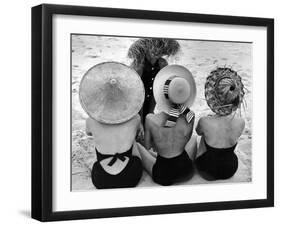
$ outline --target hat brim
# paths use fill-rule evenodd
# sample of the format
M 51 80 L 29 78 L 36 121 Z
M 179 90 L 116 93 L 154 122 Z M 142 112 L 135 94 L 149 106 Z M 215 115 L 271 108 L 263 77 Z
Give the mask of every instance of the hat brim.
M 79 89 L 79 94 L 80 102 L 82 107 L 90 117 L 102 123 L 111 124 L 117 124 L 125 122 L 134 117 L 140 110 L 144 101 L 144 87 L 141 79 L 135 71 L 126 65 L 116 62 L 104 62 L 106 63 L 97 64 L 86 72 L 81 81 Z M 118 90 L 115 92 L 109 85 L 109 81 L 114 78 L 118 83 Z M 110 92 L 110 100 L 108 97 L 108 92 Z
M 159 71 L 155 78 L 153 85 L 153 92 L 154 96 L 157 106 L 157 111 L 164 112 L 168 114 L 171 108 L 171 103 L 165 96 L 163 90 L 166 80 L 174 76 L 180 77 L 185 79 L 189 84 L 190 88 L 190 95 L 186 102 L 184 104 L 188 107 L 190 108 L 194 102 L 196 97 L 196 86 L 195 81 L 190 71 L 186 68 L 180 65 L 168 65 Z

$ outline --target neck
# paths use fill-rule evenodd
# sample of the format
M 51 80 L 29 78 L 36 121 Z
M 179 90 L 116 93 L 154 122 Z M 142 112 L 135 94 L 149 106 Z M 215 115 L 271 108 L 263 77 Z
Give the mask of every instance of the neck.
M 227 115 L 223 115 L 215 114 L 215 117 L 220 118 L 231 118 L 235 116 L 235 112 L 230 113 L 232 114 Z

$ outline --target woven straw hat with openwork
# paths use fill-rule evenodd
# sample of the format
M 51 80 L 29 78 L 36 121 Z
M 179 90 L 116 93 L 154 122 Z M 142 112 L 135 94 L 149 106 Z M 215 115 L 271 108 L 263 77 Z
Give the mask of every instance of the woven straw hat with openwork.
M 116 124 L 126 122 L 135 116 L 141 109 L 144 99 L 144 86 L 138 74 L 134 70 L 123 64 L 115 62 L 104 62 L 106 63 L 97 64 L 86 72 L 80 84 L 79 93 L 80 101 L 81 105 L 90 117 L 102 123 L 111 124 Z
M 238 73 L 230 68 L 226 67 L 219 67 L 211 72 L 207 78 L 205 85 L 205 97 L 208 105 L 212 111 L 219 115 L 223 116 L 228 115 L 237 110 L 240 106 L 243 100 L 244 94 L 245 94 L 244 90 L 244 86 L 241 78 Z

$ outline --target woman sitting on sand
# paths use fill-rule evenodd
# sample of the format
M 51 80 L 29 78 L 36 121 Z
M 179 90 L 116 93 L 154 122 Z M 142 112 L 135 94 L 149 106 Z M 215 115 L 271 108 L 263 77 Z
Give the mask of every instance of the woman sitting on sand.
M 133 187 L 137 185 L 142 175 L 142 166 L 140 158 L 134 155 L 136 152 L 138 156 L 137 146 L 135 144 L 135 139 L 137 132 L 140 127 L 140 117 L 138 113 L 142 106 L 144 99 L 144 88 L 141 79 L 135 71 L 128 67 L 122 64 L 113 62 L 108 62 L 99 64 L 91 68 L 84 76 L 80 84 L 79 94 L 81 105 L 90 117 L 86 122 L 86 133 L 94 136 L 96 149 L 97 161 L 93 164 L 91 176 L 92 176 L 92 181 L 96 188 L 114 188 Z
M 237 145 L 237 142 L 243 131 L 245 126 L 245 120 L 235 115 L 236 111 L 240 106 L 243 100 L 244 94 L 244 87 L 240 76 L 232 69 L 226 67 L 224 68 L 218 68 L 210 73 L 205 84 L 205 97 L 208 105 L 215 115 L 200 118 L 196 129 L 197 133 L 201 138 L 197 156 L 195 163 L 200 174 L 204 179 L 209 180 L 227 179 L 233 176 L 237 170 L 238 166 L 238 159 L 234 151 Z
M 133 60 L 131 67 L 138 72 L 144 84 L 145 90 L 145 99 L 142 110 L 141 115 L 142 119 L 142 123 L 144 123 L 145 118 L 148 113 L 153 113 L 155 106 L 155 101 L 153 95 L 153 82 L 156 75 L 162 68 L 168 65 L 167 61 L 161 57 L 166 56 L 170 56 L 174 55 L 179 51 L 180 47 L 179 43 L 176 40 L 163 38 L 141 38 L 132 44 L 128 51 L 128 57 Z
M 194 113 L 189 109 L 195 100 L 196 90 L 195 82 L 190 72 L 184 67 L 177 65 L 171 65 L 162 69 L 157 75 L 153 84 L 154 92 L 154 96 L 160 113 L 154 114 L 147 114 L 145 122 L 145 138 L 144 140 L 145 148 L 140 144 L 138 144 L 140 153 L 144 167 L 152 177 L 155 182 L 162 185 L 171 185 L 177 182 L 190 179 L 193 175 L 193 161 L 196 155 L 196 151 L 197 145 L 195 137 L 192 137 L 194 118 Z M 152 147 L 154 151 L 148 150 Z

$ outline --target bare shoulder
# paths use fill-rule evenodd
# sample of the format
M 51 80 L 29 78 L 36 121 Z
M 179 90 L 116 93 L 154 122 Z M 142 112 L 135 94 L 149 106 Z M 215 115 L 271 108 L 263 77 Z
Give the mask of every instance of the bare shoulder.
M 200 125 L 202 127 L 206 126 L 204 125 L 209 125 L 211 121 L 211 118 L 208 116 L 205 116 L 201 117 L 198 121 L 198 125 Z
M 160 112 L 162 113 L 154 114 L 151 113 L 146 116 L 146 122 L 145 122 L 147 126 L 158 125 L 158 126 L 162 125 L 164 116 L 164 113 Z
M 86 119 L 86 125 L 89 126 L 95 126 L 93 125 L 97 124 L 97 121 L 89 117 Z
M 139 122 L 141 121 L 141 118 L 139 114 L 136 115 L 131 119 L 138 123 Z
M 86 120 L 86 133 L 89 135 L 94 135 L 96 130 L 98 130 L 102 127 L 100 123 L 93 119 L 89 117 Z
M 212 116 L 204 116 L 200 118 L 197 125 L 197 134 L 198 132 L 202 134 L 203 134 L 211 130 L 212 131 L 214 127 L 216 127 L 217 124 L 215 120 Z
M 152 124 L 150 123 L 154 123 L 152 122 L 156 119 L 155 118 L 154 114 L 149 113 L 149 114 L 146 115 L 146 119 L 145 122 L 146 126 L 150 126 Z
M 92 123 L 91 122 L 91 118 L 89 116 L 86 120 L 86 124 Z
M 126 123 L 124 124 L 131 125 L 136 125 L 136 126 L 140 124 L 141 120 L 140 115 L 138 114 L 136 115 L 128 121 L 123 123 Z
M 161 68 L 162 68 L 168 65 L 168 62 L 163 58 L 159 58 L 158 62 L 160 67 Z
M 238 123 L 242 125 L 245 124 L 245 120 L 241 117 L 237 117 L 236 119 Z

